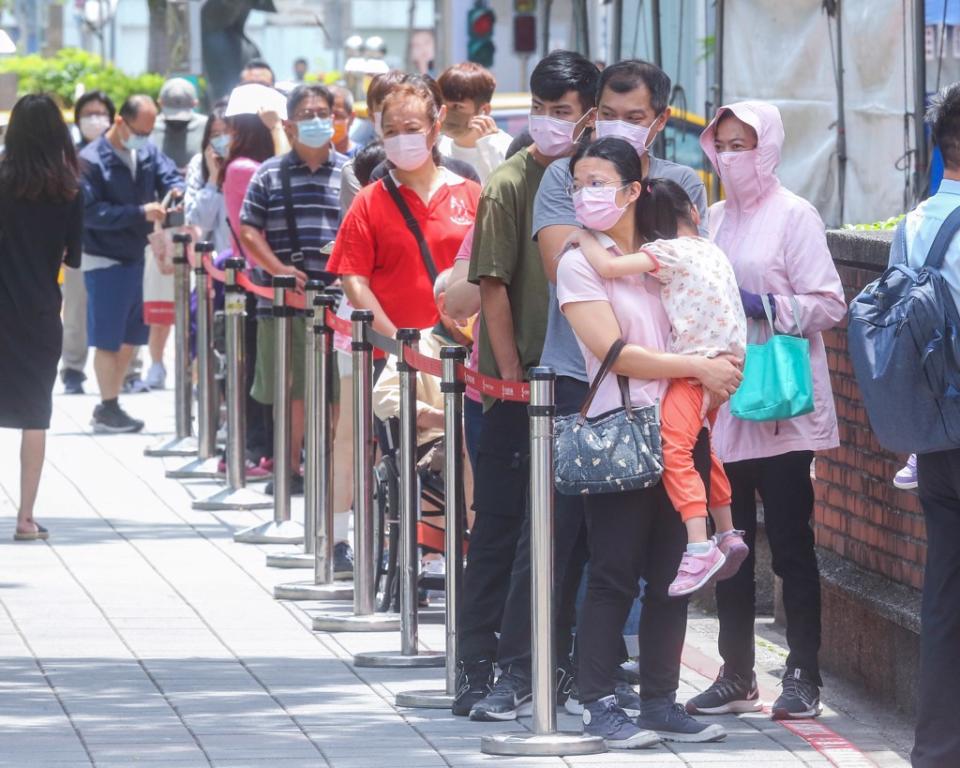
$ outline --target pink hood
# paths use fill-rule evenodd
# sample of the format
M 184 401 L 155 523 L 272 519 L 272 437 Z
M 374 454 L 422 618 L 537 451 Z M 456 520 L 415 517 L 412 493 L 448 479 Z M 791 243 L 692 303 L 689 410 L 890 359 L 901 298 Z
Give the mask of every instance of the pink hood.
M 714 143 L 717 123 L 725 113 L 730 112 L 740 120 L 753 128 L 758 137 L 758 145 L 754 151 L 755 162 L 754 166 L 755 184 L 743 189 L 725 189 L 725 195 L 728 202 L 745 211 L 753 210 L 767 196 L 781 186 L 775 171 L 779 164 L 785 135 L 781 116 L 777 107 L 769 103 L 757 101 L 745 101 L 722 107 L 701 135 L 699 143 L 723 182 L 723 175 L 718 164 Z
M 710 207 L 708 217 L 710 239 L 728 255 L 740 287 L 750 292 L 772 294 L 776 312 L 776 331 L 794 334 L 800 333 L 792 316 L 793 299 L 798 306 L 803 335 L 809 339 L 814 382 L 815 410 L 809 414 L 781 422 L 750 422 L 734 418 L 726 405 L 720 411 L 714 428 L 713 445 L 719 457 L 726 462 L 774 456 L 793 451 L 825 450 L 839 445 L 837 424 L 828 368 L 821 332 L 837 325 L 846 314 L 842 284 L 827 246 L 823 222 L 814 206 L 781 186 L 776 174 L 784 137 L 783 124 L 776 106 L 760 102 L 742 102 L 721 108 L 717 115 L 729 110 L 756 130 L 759 144 L 754 153 L 755 186 L 749 185 Z M 717 161 L 714 145 L 715 118 L 701 136 L 701 146 L 716 168 Z M 769 335 L 766 321 L 749 320 L 749 341 L 760 341 Z

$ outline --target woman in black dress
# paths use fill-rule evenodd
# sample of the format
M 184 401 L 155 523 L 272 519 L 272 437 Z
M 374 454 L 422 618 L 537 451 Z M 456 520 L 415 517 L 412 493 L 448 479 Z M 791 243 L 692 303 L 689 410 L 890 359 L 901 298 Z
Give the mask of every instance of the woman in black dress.
M 77 154 L 59 108 L 48 95 L 28 95 L 18 101 L 12 111 L 5 141 L 5 153 L 0 163 L 0 367 L 0 427 L 22 429 L 21 453 L 21 492 L 15 540 L 47 539 L 48 532 L 32 518 L 44 459 L 45 433 L 49 426 L 52 408 L 52 394 L 62 342 L 61 299 L 57 279 L 61 263 L 80 267 L 83 220 L 83 200 L 80 192 Z

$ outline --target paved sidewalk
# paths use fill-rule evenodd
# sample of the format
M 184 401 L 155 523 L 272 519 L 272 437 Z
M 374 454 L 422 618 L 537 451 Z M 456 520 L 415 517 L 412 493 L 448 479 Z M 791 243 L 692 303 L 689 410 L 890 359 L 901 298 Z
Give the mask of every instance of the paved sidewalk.
M 297 768 L 303 766 L 420 768 L 471 766 L 494 761 L 507 766 L 718 766 L 738 763 L 769 768 L 804 766 L 903 766 L 903 742 L 886 738 L 870 712 L 862 718 L 828 710 L 818 722 L 786 728 L 761 714 L 719 718 L 730 735 L 723 744 L 667 745 L 637 752 L 564 759 L 493 758 L 478 752 L 481 734 L 525 728 L 529 721 L 503 725 L 475 724 L 442 711 L 398 710 L 393 703 L 397 691 L 442 685 L 442 670 L 356 670 L 349 661 L 356 652 L 400 649 L 397 634 L 316 634 L 310 628 L 313 613 L 346 610 L 347 604 L 277 602 L 271 597 L 274 584 L 309 578 L 309 571 L 267 569 L 264 554 L 292 548 L 234 544 L 233 531 L 267 518 L 267 513 L 192 511 L 191 498 L 212 492 L 210 482 L 183 483 L 165 479 L 163 470 L 183 460 L 145 458 L 141 453 L 163 430 L 172 431 L 172 398 L 170 392 L 124 397 L 124 406 L 158 432 L 135 436 L 92 436 L 87 423 L 96 398 L 57 396 L 37 517 L 52 532 L 49 543 L 12 543 L 17 477 L 18 432 L 0 431 L 0 586 L 0 768 L 79 768 L 83 766 L 227 767 L 262 766 Z M 680 697 L 704 689 L 717 668 L 712 619 L 692 614 Z M 442 649 L 442 625 L 420 625 L 424 647 Z M 762 656 L 774 670 L 781 652 L 766 639 Z M 774 677 L 761 673 L 761 685 L 767 695 L 774 691 Z M 561 714 L 561 728 L 577 729 L 577 719 Z M 302 502 L 295 500 L 294 514 L 302 515 Z

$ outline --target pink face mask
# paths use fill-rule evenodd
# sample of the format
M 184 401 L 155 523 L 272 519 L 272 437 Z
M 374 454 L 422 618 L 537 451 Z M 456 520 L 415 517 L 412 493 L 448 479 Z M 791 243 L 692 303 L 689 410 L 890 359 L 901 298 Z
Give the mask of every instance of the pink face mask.
M 574 132 L 578 123 L 558 119 L 543 115 L 530 115 L 528 127 L 529 132 L 538 150 L 548 157 L 557 157 L 563 155 L 571 150 L 575 144 Z
M 401 134 L 383 139 L 383 145 L 387 159 L 397 168 L 404 171 L 411 171 L 423 165 L 429 158 L 431 154 L 431 149 L 427 144 L 426 135 L 422 133 L 411 133 L 409 134 Z
M 597 120 L 596 125 L 596 138 L 613 137 L 622 138 L 632 145 L 641 157 L 648 151 L 647 143 L 652 126 L 637 125 L 619 120 Z
M 607 185 L 596 187 L 584 187 L 574 193 L 573 197 L 576 219 L 580 224 L 589 229 L 597 231 L 605 231 L 611 228 L 619 221 L 627 206 L 620 207 L 616 202 L 616 193 L 624 187 L 616 187 Z
M 754 192 L 760 187 L 756 168 L 757 162 L 757 149 L 737 152 L 721 152 L 717 154 L 717 168 L 727 196 L 736 199 Z

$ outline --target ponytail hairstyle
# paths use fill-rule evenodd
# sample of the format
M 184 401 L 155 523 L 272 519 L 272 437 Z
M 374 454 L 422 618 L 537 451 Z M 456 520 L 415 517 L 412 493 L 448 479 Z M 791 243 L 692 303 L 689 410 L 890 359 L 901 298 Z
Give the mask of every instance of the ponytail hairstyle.
M 642 192 L 635 209 L 638 235 L 645 242 L 661 239 L 672 239 L 677 237 L 678 225 L 682 223 L 696 229 L 692 211 L 693 204 L 683 188 L 675 182 L 660 178 L 648 178 L 642 181 Z

